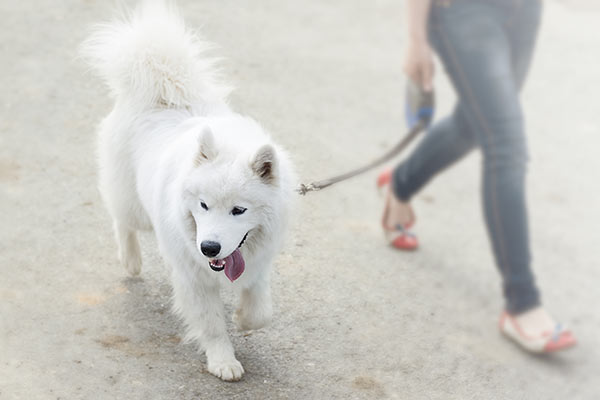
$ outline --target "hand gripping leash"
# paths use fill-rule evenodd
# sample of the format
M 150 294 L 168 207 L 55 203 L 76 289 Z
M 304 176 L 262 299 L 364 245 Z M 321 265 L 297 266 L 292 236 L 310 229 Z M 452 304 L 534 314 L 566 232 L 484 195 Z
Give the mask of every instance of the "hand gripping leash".
M 409 80 L 407 86 L 406 95 L 405 116 L 409 130 L 402 140 L 386 153 L 368 164 L 356 169 L 343 174 L 319 181 L 306 184 L 301 183 L 296 190 L 301 195 L 306 195 L 308 192 L 321 190 L 339 182 L 349 179 L 368 171 L 386 162 L 401 153 L 413 140 L 422 131 L 427 128 L 432 119 L 434 111 L 434 96 L 433 92 L 425 92 L 420 86 Z

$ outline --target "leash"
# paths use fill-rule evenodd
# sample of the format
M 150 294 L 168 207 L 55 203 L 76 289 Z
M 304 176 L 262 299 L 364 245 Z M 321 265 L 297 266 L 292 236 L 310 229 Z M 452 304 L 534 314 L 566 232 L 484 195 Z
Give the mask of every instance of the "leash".
M 339 175 L 326 179 L 306 184 L 300 183 L 296 191 L 301 195 L 306 195 L 308 192 L 319 191 L 332 185 L 362 174 L 390 160 L 401 153 L 419 134 L 429 126 L 434 112 L 434 92 L 426 92 L 409 79 L 407 86 L 406 97 L 405 116 L 409 130 L 407 134 L 391 149 L 382 156 L 367 164 L 361 167 Z

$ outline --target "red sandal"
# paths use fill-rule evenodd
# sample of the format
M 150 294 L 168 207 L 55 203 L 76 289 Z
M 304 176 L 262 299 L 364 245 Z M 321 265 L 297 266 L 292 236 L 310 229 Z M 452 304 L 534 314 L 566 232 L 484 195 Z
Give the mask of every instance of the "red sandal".
M 389 206 L 389 197 L 391 194 L 388 187 L 388 193 L 386 199 L 385 210 L 382 219 L 382 227 L 387 240 L 392 247 L 402 250 L 409 251 L 416 250 L 419 245 L 416 235 L 408 229 L 414 225 L 415 219 L 413 214 L 412 219 L 408 224 L 398 224 L 392 227 L 388 226 L 386 223 Z M 377 186 L 380 191 L 391 183 L 392 170 L 388 169 L 380 174 L 377 179 Z
M 500 317 L 499 326 L 501 332 L 526 350 L 533 353 L 551 353 L 573 347 L 577 342 L 572 332 L 567 328 L 560 324 L 556 324 L 555 328 L 552 332 L 548 331 L 538 336 L 533 337 L 525 333 L 520 327 L 516 321 L 511 315 L 504 311 Z

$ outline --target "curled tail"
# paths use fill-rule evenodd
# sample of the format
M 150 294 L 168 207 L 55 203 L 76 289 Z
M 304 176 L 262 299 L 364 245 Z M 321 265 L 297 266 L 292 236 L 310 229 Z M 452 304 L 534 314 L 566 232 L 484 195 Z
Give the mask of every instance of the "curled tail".
M 134 106 L 144 109 L 163 108 L 183 108 L 216 101 L 222 101 L 230 90 L 218 82 L 217 71 L 214 65 L 215 60 L 203 57 L 204 52 L 211 48 L 210 44 L 202 41 L 191 31 L 186 29 L 183 19 L 176 8 L 171 2 L 157 0 L 142 2 L 134 11 L 125 11 L 121 17 L 112 22 L 97 25 L 90 37 L 82 45 L 81 52 L 84 58 L 106 83 L 118 101 L 129 101 Z

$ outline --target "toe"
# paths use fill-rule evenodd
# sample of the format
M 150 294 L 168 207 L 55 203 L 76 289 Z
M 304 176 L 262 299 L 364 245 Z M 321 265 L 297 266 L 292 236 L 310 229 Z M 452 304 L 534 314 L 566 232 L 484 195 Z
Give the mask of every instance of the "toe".
M 547 352 L 552 352 L 561 350 L 569 348 L 573 346 L 577 343 L 575 338 L 571 331 L 565 331 L 560 334 L 557 338 L 549 341 L 546 345 L 544 349 Z

